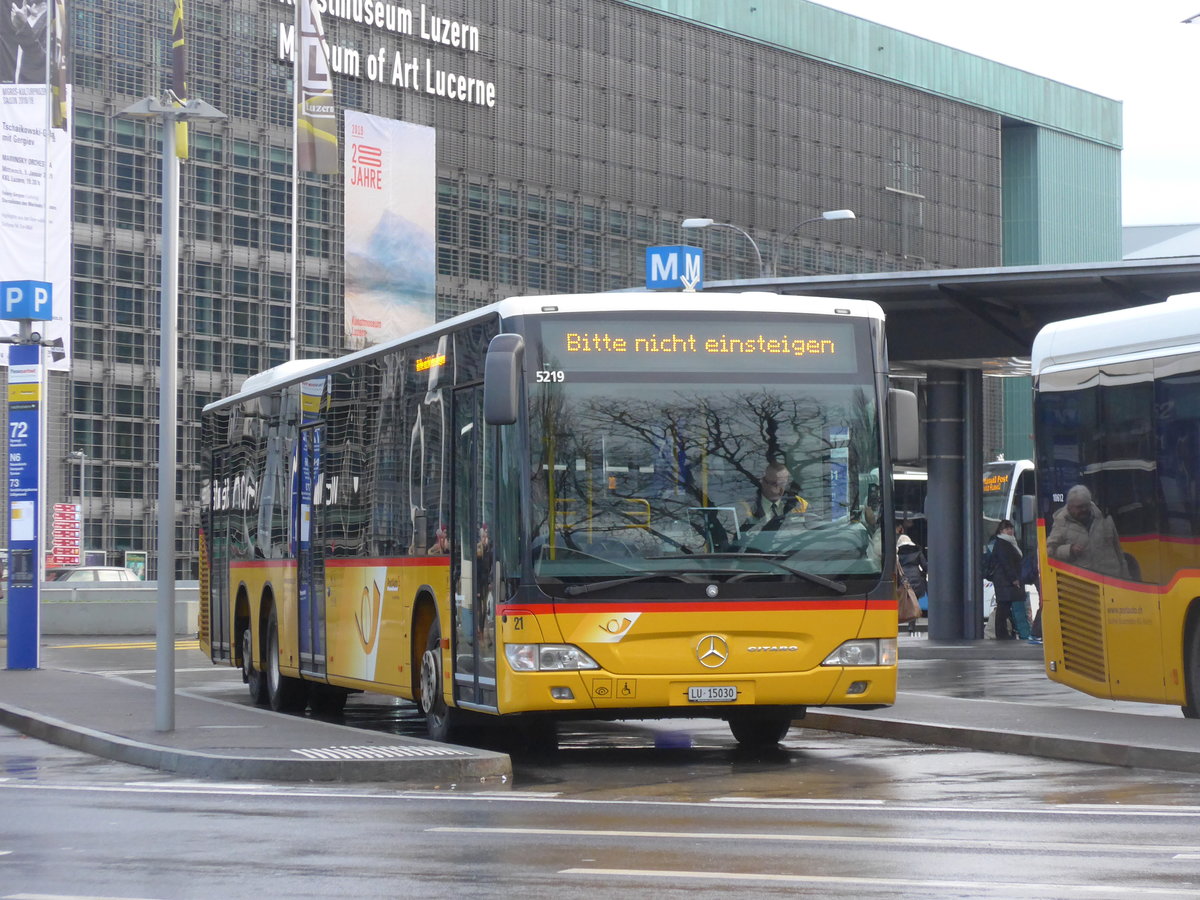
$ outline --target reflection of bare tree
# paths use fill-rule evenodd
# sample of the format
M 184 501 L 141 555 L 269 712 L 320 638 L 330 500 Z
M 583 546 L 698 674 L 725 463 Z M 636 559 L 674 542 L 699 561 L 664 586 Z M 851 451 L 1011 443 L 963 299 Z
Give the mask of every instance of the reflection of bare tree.
M 850 437 L 849 464 L 853 471 L 860 459 L 873 460 L 878 453 L 870 448 L 877 442 L 873 410 L 863 389 L 838 394 L 839 402 L 830 402 L 829 393 L 790 393 L 760 387 L 752 391 L 707 394 L 677 392 L 649 397 L 579 397 L 579 405 L 569 408 L 560 389 L 541 391 L 534 402 L 534 431 L 542 456 L 535 468 L 540 472 L 557 460 L 562 467 L 548 489 L 562 496 L 586 497 L 590 511 L 599 491 L 603 499 L 650 497 L 662 509 L 713 505 L 712 491 L 719 487 L 722 501 L 753 493 L 765 466 L 771 462 L 787 462 L 797 482 L 822 486 L 834 443 L 845 447 L 845 435 Z M 653 465 L 653 483 L 630 475 L 619 484 L 606 467 L 612 460 L 628 462 L 631 472 Z M 720 484 L 715 486 L 708 476 L 720 472 Z

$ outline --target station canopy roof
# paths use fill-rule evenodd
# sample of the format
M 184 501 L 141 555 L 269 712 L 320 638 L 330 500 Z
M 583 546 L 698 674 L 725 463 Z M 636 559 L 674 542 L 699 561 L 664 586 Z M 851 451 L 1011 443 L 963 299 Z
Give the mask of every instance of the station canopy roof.
M 887 317 L 888 349 L 894 372 L 941 367 L 981 369 L 991 375 L 1026 374 L 1033 338 L 1045 324 L 1063 319 L 1159 302 L 1175 295 L 1200 291 L 1200 256 L 1081 264 L 752 279 L 705 283 L 705 290 L 766 290 L 778 293 L 864 299 L 879 302 Z

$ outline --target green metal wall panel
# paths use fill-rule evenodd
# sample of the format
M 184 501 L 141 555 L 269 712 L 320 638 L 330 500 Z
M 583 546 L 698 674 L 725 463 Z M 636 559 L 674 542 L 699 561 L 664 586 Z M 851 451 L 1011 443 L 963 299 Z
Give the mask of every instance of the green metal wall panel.
M 1003 264 L 1024 265 L 1114 261 L 1120 259 L 1120 151 L 1048 129 L 1022 125 L 1005 127 L 1002 131 Z
M 624 2 L 793 50 L 802 54 L 991 110 L 1006 116 L 1056 129 L 1113 147 L 1122 146 L 1122 109 L 1117 101 L 803 0 L 622 0 Z
M 1033 459 L 1033 442 L 1032 379 L 1028 377 L 1004 378 L 1004 438 L 1003 451 L 1006 459 Z

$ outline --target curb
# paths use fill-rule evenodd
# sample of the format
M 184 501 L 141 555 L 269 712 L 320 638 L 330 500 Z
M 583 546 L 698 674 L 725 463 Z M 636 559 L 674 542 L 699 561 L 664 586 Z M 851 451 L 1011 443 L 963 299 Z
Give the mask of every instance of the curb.
M 865 736 L 970 749 L 1114 766 L 1157 769 L 1200 774 L 1200 753 L 1159 747 L 1136 747 L 1109 741 L 1076 739 L 1044 734 L 1029 734 L 971 727 L 928 724 L 899 720 L 810 710 L 797 724 L 816 729 Z
M 75 725 L 17 707 L 0 705 L 0 724 L 32 737 L 103 758 L 180 775 L 208 778 L 264 780 L 299 782 L 354 782 L 377 781 L 435 789 L 452 789 L 469 784 L 508 787 L 512 782 L 511 759 L 505 754 L 434 744 L 429 748 L 396 744 L 385 749 L 409 755 L 386 758 L 307 758 L 234 756 L 182 750 L 137 741 Z

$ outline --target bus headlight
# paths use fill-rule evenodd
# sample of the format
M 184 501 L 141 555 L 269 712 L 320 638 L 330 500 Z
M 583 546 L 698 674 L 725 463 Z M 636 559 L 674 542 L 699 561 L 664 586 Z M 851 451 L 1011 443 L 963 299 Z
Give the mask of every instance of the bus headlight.
M 826 666 L 884 666 L 895 665 L 897 661 L 897 641 L 893 639 L 873 639 L 869 640 L 854 640 L 843 643 L 821 663 Z
M 509 644 L 504 648 L 510 667 L 515 671 L 553 671 L 598 669 L 599 665 L 587 654 L 578 647 L 568 644 Z

